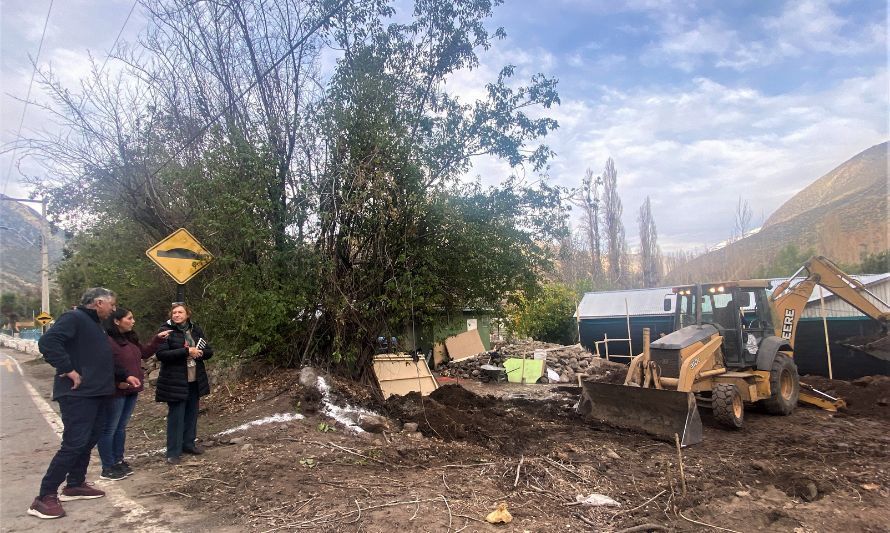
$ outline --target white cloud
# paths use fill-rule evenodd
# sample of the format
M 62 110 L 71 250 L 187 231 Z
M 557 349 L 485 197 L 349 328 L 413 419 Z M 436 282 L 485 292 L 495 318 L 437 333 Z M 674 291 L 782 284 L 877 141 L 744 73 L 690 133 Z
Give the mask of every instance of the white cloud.
M 548 173 L 554 183 L 577 187 L 587 167 L 601 173 L 606 158 L 613 157 L 619 172 L 619 190 L 624 203 L 624 221 L 631 246 L 636 238 L 636 214 L 645 196 L 650 195 L 662 245 L 667 249 L 717 243 L 730 235 L 737 197 L 750 201 L 757 224 L 796 192 L 856 153 L 887 139 L 888 74 L 885 68 L 869 76 L 836 81 L 815 92 L 769 96 L 749 86 L 727 86 L 701 76 L 679 87 L 656 87 L 625 90 L 601 86 L 598 96 L 584 100 L 564 99 L 562 105 L 548 114 L 560 122 L 560 128 L 544 141 L 558 153 Z M 475 162 L 471 175 L 479 174 L 489 183 L 509 174 L 505 165 L 485 159 Z
M 859 27 L 836 13 L 829 0 L 792 0 L 787 2 L 778 16 L 756 19 L 756 29 L 743 34 L 731 28 L 732 21 L 717 17 L 689 19 L 678 13 L 659 13 L 653 17 L 660 26 L 660 39 L 643 54 L 642 60 L 648 64 L 667 62 L 685 72 L 691 72 L 706 62 L 713 62 L 714 66 L 742 71 L 776 63 L 784 59 L 799 57 L 808 52 L 838 56 L 848 56 L 881 49 L 886 45 L 886 20 L 881 20 Z

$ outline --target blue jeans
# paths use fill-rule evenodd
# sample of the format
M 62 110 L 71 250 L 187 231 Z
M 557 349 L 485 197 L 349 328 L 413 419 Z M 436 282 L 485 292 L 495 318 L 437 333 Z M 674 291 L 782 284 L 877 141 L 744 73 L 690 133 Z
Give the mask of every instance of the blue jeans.
M 92 449 L 98 441 L 103 431 L 112 396 L 89 397 L 63 396 L 57 399 L 64 428 L 60 448 L 53 458 L 41 483 L 39 497 L 56 493 L 61 483 L 67 479 L 67 485 L 71 487 L 79 486 L 84 483 Z
M 167 431 L 167 444 L 166 457 L 179 457 L 184 449 L 194 449 L 196 436 L 198 413 L 199 393 L 197 381 L 188 383 L 188 396 L 184 401 L 168 402 Z
M 107 415 L 105 428 L 98 442 L 98 449 L 103 469 L 109 468 L 123 461 L 126 437 L 126 428 L 137 402 L 138 393 L 125 396 L 114 397 Z

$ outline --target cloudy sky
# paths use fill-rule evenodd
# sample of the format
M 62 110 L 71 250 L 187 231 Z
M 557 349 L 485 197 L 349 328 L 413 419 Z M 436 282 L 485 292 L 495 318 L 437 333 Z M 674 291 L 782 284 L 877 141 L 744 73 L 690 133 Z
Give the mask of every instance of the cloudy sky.
M 755 226 L 800 189 L 860 151 L 888 139 L 887 4 L 884 0 L 693 1 L 657 0 L 508 0 L 496 10 L 492 26 L 503 26 L 509 36 L 483 54 L 481 68 L 455 76 L 446 87 L 471 99 L 506 64 L 516 64 L 519 77 L 541 72 L 558 78 L 562 104 L 550 113 L 561 125 L 546 141 L 558 154 L 548 172 L 551 182 L 577 187 L 587 167 L 600 174 L 608 156 L 616 161 L 629 245 L 636 246 L 636 214 L 645 197 L 650 195 L 662 247 L 668 250 L 712 245 L 730 236 L 738 197 L 752 205 Z M 133 6 L 132 0 L 54 0 L 39 64 L 50 65 L 68 82 L 73 84 L 86 68 L 90 52 L 101 64 Z M 2 143 L 15 139 L 31 73 L 29 58 L 36 56 L 49 0 L 3 0 L 2 16 Z M 18 174 L 7 153 L 0 156 L 0 179 L 7 194 L 26 194 L 17 182 Z M 478 160 L 472 173 L 489 184 L 510 171 L 496 161 Z M 29 105 L 23 121 L 23 135 L 49 124 L 38 108 Z M 122 39 L 131 40 L 146 24 L 138 7 L 124 29 Z M 46 98 L 34 86 L 31 99 Z

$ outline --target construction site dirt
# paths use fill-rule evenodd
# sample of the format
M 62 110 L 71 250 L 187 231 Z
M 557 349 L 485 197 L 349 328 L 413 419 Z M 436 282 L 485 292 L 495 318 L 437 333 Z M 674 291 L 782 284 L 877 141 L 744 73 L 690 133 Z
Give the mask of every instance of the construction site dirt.
M 177 467 L 163 462 L 165 405 L 152 402 L 150 389 L 144 393 L 130 426 L 128 448 L 135 455 L 131 463 L 143 480 L 132 497 L 175 499 L 185 508 L 206 516 L 207 527 L 234 526 L 253 531 L 547 531 L 717 531 L 851 531 L 890 531 L 890 437 L 886 429 L 888 380 L 878 377 L 856 385 L 819 378 L 810 384 L 842 394 L 851 393 L 849 411 L 836 414 L 802 407 L 786 418 L 748 411 L 745 429 L 730 432 L 705 423 L 704 443 L 678 451 L 676 446 L 638 434 L 584 422 L 572 411 L 576 398 L 568 387 L 462 381 L 443 386 L 426 398 L 415 394 L 376 402 L 367 388 L 345 380 L 331 379 L 331 402 L 365 407 L 387 417 L 388 430 L 379 433 L 357 432 L 320 413 L 298 383 L 298 371 L 258 368 L 235 379 L 218 379 L 212 395 L 203 399 L 199 427 L 206 454 L 188 457 Z M 253 425 L 215 437 L 207 437 L 274 414 L 302 412 L 306 418 Z M 484 519 L 502 501 L 513 518 L 510 524 L 491 525 Z M 594 493 L 613 498 L 621 506 L 592 506 L 577 502 Z

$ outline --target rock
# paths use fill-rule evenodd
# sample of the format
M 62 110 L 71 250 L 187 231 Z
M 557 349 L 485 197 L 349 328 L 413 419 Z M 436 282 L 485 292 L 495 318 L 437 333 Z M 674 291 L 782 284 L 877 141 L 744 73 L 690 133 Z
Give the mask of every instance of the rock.
M 239 445 L 244 443 L 246 439 L 246 438 L 242 436 L 240 437 L 234 437 L 230 439 L 229 439 L 228 443 L 232 445 Z
M 318 379 L 318 375 L 314 368 L 308 366 L 304 367 L 300 370 L 299 383 L 304 387 L 316 389 L 317 387 Z
M 241 445 L 241 451 L 244 452 L 248 452 L 252 451 L 253 447 L 253 445 L 249 443 L 248 443 Z
M 883 398 L 880 398 L 876 401 L 877 405 L 885 407 L 889 404 L 890 404 L 890 400 L 886 397 L 881 397 Z
M 816 485 L 813 481 L 808 482 L 802 487 L 801 496 L 804 500 L 810 502 L 816 500 L 818 497 L 818 490 Z
M 158 368 L 157 370 L 151 371 L 148 376 L 148 382 L 153 386 L 155 386 L 157 382 L 160 371 Z
M 750 495 L 750 491 L 740 491 L 742 490 L 734 492 L 736 493 L 734 494 L 739 497 L 749 497 Z
M 876 484 L 872 483 L 865 483 L 861 485 L 862 489 L 870 491 L 875 491 L 881 488 L 880 487 L 880 486 Z
M 408 437 L 413 439 L 420 440 L 424 438 L 424 435 L 420 432 L 414 432 L 408 434 Z
M 874 380 L 874 376 L 866 376 L 856 379 L 851 382 L 854 385 L 862 387 L 868 387 Z
M 611 459 L 618 460 L 622 459 L 621 458 L 616 452 L 610 449 L 606 449 L 605 456 Z
M 759 460 L 753 460 L 750 464 L 755 470 L 768 472 L 772 470 L 766 462 Z
M 357 425 L 367 432 L 372 433 L 381 433 L 389 429 L 389 424 L 387 419 L 382 416 L 374 414 L 359 414 Z
M 418 426 L 418 424 L 414 422 L 408 422 L 403 425 L 403 431 L 407 433 L 412 433 L 417 432 Z

